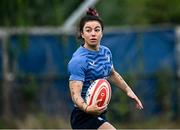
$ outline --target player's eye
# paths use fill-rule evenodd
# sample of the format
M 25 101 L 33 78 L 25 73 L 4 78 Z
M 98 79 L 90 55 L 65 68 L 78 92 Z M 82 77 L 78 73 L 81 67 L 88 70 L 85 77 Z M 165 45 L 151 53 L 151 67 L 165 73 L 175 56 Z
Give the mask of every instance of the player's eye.
M 91 32 L 91 29 L 87 29 L 84 31 L 88 32 Z
M 96 32 L 99 32 L 101 30 L 99 29 L 95 29 Z
M 99 27 L 98 29 L 95 29 L 95 32 L 99 32 L 100 31 Z

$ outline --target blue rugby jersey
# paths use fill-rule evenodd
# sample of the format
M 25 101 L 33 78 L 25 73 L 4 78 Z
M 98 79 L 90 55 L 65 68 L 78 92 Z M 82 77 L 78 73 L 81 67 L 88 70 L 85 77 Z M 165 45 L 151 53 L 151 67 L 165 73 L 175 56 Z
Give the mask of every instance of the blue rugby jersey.
M 90 85 L 94 80 L 102 78 L 107 78 L 110 74 L 112 70 L 113 67 L 112 56 L 111 52 L 107 47 L 100 45 L 100 47 L 98 51 L 92 51 L 85 48 L 81 46 L 75 51 L 68 65 L 68 70 L 70 74 L 70 76 L 69 80 L 72 80 L 83 81 L 83 86 L 81 95 L 84 99 L 87 90 Z

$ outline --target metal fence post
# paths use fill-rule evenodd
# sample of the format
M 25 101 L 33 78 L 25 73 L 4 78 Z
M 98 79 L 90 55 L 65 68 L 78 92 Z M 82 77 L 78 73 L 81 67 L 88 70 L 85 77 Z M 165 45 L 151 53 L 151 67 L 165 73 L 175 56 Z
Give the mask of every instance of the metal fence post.
M 8 53 L 7 46 L 8 48 L 8 32 L 2 30 L 1 32 L 0 30 L 0 36 L 2 47 L 2 81 L 3 79 L 2 84 L 2 98 L 3 106 L 2 104 L 3 108 L 2 107 L 3 115 L 3 119 L 7 122 L 9 122 L 11 118 L 11 112 L 10 108 L 11 110 L 10 99 L 10 89 L 9 78 L 9 74 Z
M 179 104 L 180 100 L 180 27 L 177 27 L 175 31 L 176 39 L 176 54 L 177 68 L 177 102 L 176 100 L 177 106 L 177 115 L 176 115 L 179 120 L 180 118 L 180 102 Z

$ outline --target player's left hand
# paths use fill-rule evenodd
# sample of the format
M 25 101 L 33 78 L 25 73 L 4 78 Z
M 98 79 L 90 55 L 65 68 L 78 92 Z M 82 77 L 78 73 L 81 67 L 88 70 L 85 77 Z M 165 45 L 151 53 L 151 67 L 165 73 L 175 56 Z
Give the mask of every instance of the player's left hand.
M 143 109 L 143 106 L 141 102 L 138 97 L 133 93 L 135 92 L 130 91 L 132 92 L 128 92 L 127 95 L 136 102 L 136 108 L 139 109 Z

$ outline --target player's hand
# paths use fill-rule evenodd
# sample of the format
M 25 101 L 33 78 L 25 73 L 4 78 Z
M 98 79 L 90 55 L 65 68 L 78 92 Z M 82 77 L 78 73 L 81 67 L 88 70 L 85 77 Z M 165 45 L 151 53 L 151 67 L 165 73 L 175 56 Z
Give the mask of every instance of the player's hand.
M 100 107 L 99 108 L 97 104 L 103 100 L 101 99 L 98 100 L 94 103 L 96 104 L 93 104 L 87 107 L 86 112 L 87 113 L 95 115 L 99 115 L 107 109 L 107 104 Z
M 143 106 L 141 102 L 137 96 L 131 91 L 132 92 L 128 92 L 127 95 L 136 102 L 136 108 L 139 109 L 143 109 Z

